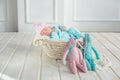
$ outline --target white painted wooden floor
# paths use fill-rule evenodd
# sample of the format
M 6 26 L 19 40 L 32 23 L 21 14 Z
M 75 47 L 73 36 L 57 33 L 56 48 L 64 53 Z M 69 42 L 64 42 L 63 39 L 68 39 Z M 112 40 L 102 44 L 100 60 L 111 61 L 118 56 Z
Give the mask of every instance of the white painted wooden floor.
M 32 45 L 32 40 L 34 36 L 34 34 L 32 33 L 0 33 L 0 80 L 120 80 L 120 33 L 89 33 L 92 35 L 93 39 L 93 43 L 97 48 L 100 53 L 100 54 L 104 54 L 107 55 L 108 59 L 109 57 L 112 63 L 112 66 L 104 70 L 100 71 L 95 71 L 97 72 L 90 71 L 86 73 L 79 72 L 77 75 L 72 75 L 67 67 L 62 65 L 59 60 L 54 60 L 50 62 L 49 63 L 44 61 L 44 58 L 41 53 L 42 53 L 42 51 L 41 47 L 36 47 Z

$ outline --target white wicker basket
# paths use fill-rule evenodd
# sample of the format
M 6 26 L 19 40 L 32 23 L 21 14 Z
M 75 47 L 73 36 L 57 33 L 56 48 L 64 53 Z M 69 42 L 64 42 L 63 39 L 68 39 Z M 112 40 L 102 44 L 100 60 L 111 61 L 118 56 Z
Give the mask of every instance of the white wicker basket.
M 61 59 L 62 55 L 63 51 L 64 53 L 65 47 L 66 49 L 67 42 L 63 41 L 58 41 L 60 40 L 56 41 L 48 39 L 34 39 L 33 41 L 33 45 L 38 46 L 42 46 L 43 50 L 44 53 L 49 57 L 55 59 Z

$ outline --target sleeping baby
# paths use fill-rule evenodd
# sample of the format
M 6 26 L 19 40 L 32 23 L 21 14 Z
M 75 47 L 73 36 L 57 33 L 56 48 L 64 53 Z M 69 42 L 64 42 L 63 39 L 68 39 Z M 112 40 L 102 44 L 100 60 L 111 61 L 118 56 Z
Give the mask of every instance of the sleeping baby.
M 69 28 L 67 31 L 67 28 L 64 26 L 53 26 L 53 27 L 48 25 L 44 23 L 38 23 L 34 25 L 37 33 L 38 34 L 42 36 L 47 36 L 51 39 L 59 40 L 63 40 L 68 42 L 70 39 L 70 37 L 74 37 L 74 39 L 78 39 L 84 36 L 83 35 L 82 33 L 81 33 L 77 30 L 73 28 Z

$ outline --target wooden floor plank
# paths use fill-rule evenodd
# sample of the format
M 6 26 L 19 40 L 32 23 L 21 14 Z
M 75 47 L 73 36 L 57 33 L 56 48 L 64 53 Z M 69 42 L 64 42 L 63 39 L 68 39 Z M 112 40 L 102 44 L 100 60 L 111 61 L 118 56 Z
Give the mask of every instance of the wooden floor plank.
M 120 40 L 120 33 L 109 33 L 112 35 L 116 37 L 116 39 Z
M 88 73 L 79 72 L 79 73 L 81 80 L 100 80 L 100 79 L 96 73 L 97 72 L 91 71 L 86 72 Z
M 23 72 L 21 76 L 21 79 L 19 80 L 40 80 L 40 76 L 41 66 L 41 47 L 38 46 L 36 47 L 32 45 L 29 52 L 28 58 L 27 58 L 25 66 Z
M 120 51 L 120 40 L 115 37 L 114 35 L 105 33 L 101 33 L 101 35 L 102 35 L 104 39 L 105 37 L 107 41 L 108 40 L 110 44 L 114 46 L 115 47 L 117 48 L 112 48 L 116 51 L 118 51 L 119 49 L 119 53 Z M 119 35 L 119 37 L 120 37 L 120 36 Z M 116 49 L 117 49 L 117 50 L 116 50 Z
M 57 60 L 58 65 L 59 67 L 59 71 L 61 79 L 62 80 L 80 80 L 78 73 L 77 75 L 72 74 L 68 68 L 67 65 L 62 65 L 61 61 L 59 60 Z
M 12 38 L 13 39 L 15 37 L 16 33 L 3 33 L 0 41 L 0 55 L 2 52 L 6 47 Z
M 0 74 L 0 80 L 120 80 L 120 50 L 120 43 L 119 45 L 120 37 L 120 33 L 91 33 L 93 40 L 93 45 L 96 46 L 100 54 L 104 54 L 110 59 L 112 63 L 111 67 L 108 68 L 100 71 L 100 70 L 95 71 L 97 72 L 89 71 L 86 73 L 79 72 L 77 75 L 71 74 L 67 66 L 63 66 L 59 60 L 53 60 L 48 58 L 42 50 L 41 47 L 36 47 L 32 45 L 32 39 L 34 34 L 32 33 L 24 33 L 26 34 L 24 38 L 23 39 L 24 34 L 22 33 L 0 33 Z M 41 56 L 42 54 L 42 58 Z M 46 60 L 47 59 L 49 60 Z
M 59 70 L 56 60 L 51 60 L 47 62 L 46 58 L 47 58 L 45 54 L 46 53 L 42 53 L 42 61 L 41 74 L 41 80 L 60 80 Z
M 105 36 L 104 38 L 99 32 L 99 34 L 95 34 L 97 38 L 99 38 L 104 45 L 105 45 L 107 49 L 111 51 L 114 56 L 120 61 L 120 53 L 119 55 L 120 51 L 118 48 L 117 48 L 106 39 L 105 40 Z M 98 36 L 100 37 L 97 37 Z
M 19 77 L 19 75 L 23 66 L 24 66 L 25 58 L 26 60 L 27 53 L 31 44 L 32 44 L 32 40 L 33 36 L 31 34 L 27 35 L 29 34 L 25 34 L 23 41 L 21 42 L 19 46 L 13 54 L 14 54 L 11 59 L 10 61 L 9 59 L 9 62 L 7 66 L 6 65 L 3 71 L 3 74 L 7 75 L 13 78 L 14 79 L 20 80 L 18 79 Z
M 107 50 L 104 44 L 102 43 L 103 39 L 102 42 L 98 37 L 101 35 L 94 35 L 97 33 L 94 33 L 93 36 L 93 45 L 97 47 L 98 51 L 101 53 L 99 54 L 104 54 L 110 59 L 112 64 L 110 69 L 108 68 L 104 70 L 100 71 L 97 71 L 97 72 L 102 80 L 119 80 L 120 79 L 117 73 L 117 76 L 116 73 L 113 72 L 115 71 L 118 70 L 119 72 L 120 69 L 117 68 L 120 67 L 119 61 L 117 60 L 115 56 L 114 57 L 108 49 Z M 112 68 L 112 69 L 111 70 L 111 68 Z M 112 76 L 109 76 L 110 75 Z M 113 70 L 114 70 L 114 71 L 113 71 Z
M 10 39 L 10 38 L 16 34 L 17 33 L 11 33 L 7 32 L 5 33 L 1 33 L 0 36 L 0 40 Z M 2 43 L 1 41 L 0 44 Z M 7 41 L 6 40 L 6 42 L 7 42 Z
M 120 80 L 116 75 L 117 74 L 113 74 L 115 73 L 110 69 L 112 68 L 108 68 L 100 71 L 99 69 L 97 72 L 100 77 L 101 80 Z
M 100 34 L 104 36 L 104 38 L 105 38 L 112 44 L 119 49 L 120 49 L 120 41 L 119 36 L 120 38 L 119 34 L 116 38 L 117 32 L 116 34 L 112 34 L 108 33 L 110 34 L 106 33 L 102 33 Z
M 99 34 L 103 36 L 102 37 L 108 41 L 110 45 L 111 43 L 112 47 L 109 49 L 113 48 L 111 49 L 115 51 L 115 53 L 116 53 L 120 52 L 120 40 L 117 39 L 113 36 L 115 35 L 111 35 L 107 33 L 101 33 Z M 117 33 L 116 32 L 116 34 L 117 34 Z M 119 37 L 120 37 L 120 36 L 119 35 Z M 120 57 L 119 58 L 120 60 Z
M 3 37 L 3 33 L 0 33 L 0 39 L 1 41 Z
M 19 38 L 22 37 L 21 34 L 19 35 L 20 37 L 16 37 L 15 39 L 15 37 L 11 40 L 10 40 L 8 44 L 5 48 L 0 54 L 0 62 L 1 60 L 0 64 L 1 62 L 0 67 L 0 72 L 3 65 L 2 64 L 7 61 L 5 60 L 8 59 L 10 55 L 10 53 L 12 53 L 15 48 L 16 48 L 18 44 L 15 44 L 19 42 L 17 41 L 22 40 Z M 16 36 L 17 36 L 17 35 L 16 34 Z M 13 43 L 14 42 L 16 43 Z
M 4 69 L 4 68 L 7 64 L 11 58 L 13 53 L 18 46 L 19 45 L 18 41 L 19 43 L 23 37 L 23 34 L 19 34 L 17 35 L 11 40 L 10 41 L 6 47 L 4 51 L 3 50 L 0 56 L 0 75 L 1 73 L 0 78 L 2 79 L 1 75 L 2 77 L 2 73 Z

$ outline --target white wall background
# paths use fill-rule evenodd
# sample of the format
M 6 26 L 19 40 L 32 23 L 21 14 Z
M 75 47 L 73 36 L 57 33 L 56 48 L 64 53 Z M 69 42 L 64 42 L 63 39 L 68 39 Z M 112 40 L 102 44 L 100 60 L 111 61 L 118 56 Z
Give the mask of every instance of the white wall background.
M 33 26 L 34 23 L 39 22 L 45 22 L 51 25 L 63 24 L 64 22 L 64 3 L 63 5 L 64 1 L 63 3 L 64 0 L 18 0 L 18 21 L 19 31 L 25 32 L 28 31 L 34 31 Z
M 65 0 L 65 6 L 64 13 L 65 25 L 73 27 L 76 27 L 83 31 L 120 31 L 120 0 Z
M 29 31 L 33 31 L 33 24 L 36 22 L 46 22 L 51 25 L 56 25 L 60 24 L 65 25 L 71 27 L 76 27 L 82 31 L 120 31 L 120 0 L 0 0 L 0 31 L 18 31 L 16 30 L 23 32 Z

